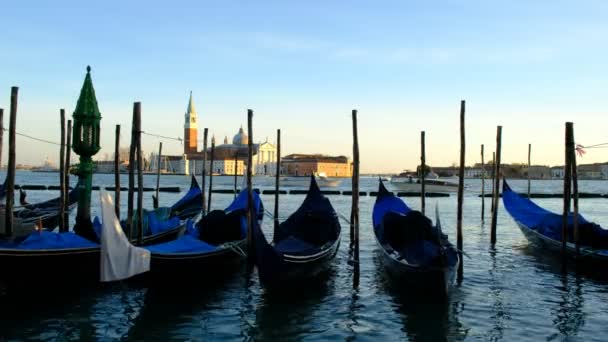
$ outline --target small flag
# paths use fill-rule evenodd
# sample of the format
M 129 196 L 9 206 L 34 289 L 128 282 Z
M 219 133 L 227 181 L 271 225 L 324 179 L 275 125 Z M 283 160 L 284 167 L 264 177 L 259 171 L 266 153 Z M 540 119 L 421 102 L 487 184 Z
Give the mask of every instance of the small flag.
M 583 156 L 586 152 L 583 148 L 585 147 L 579 144 L 576 144 L 575 151 L 576 149 L 576 153 L 580 156 L 578 157 L 583 157 Z

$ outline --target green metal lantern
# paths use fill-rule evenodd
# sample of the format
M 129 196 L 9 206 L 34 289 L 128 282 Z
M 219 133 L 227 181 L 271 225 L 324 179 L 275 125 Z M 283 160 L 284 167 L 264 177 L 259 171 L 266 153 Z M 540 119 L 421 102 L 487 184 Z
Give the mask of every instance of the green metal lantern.
M 92 156 L 96 154 L 100 149 L 99 139 L 100 135 L 100 127 L 101 115 L 99 111 L 90 73 L 91 68 L 87 65 L 87 72 L 73 116 L 73 138 L 72 147 L 75 153 L 80 156 L 80 161 L 77 172 L 79 178 L 78 187 L 78 209 L 74 231 L 83 236 L 92 240 L 98 240 L 92 228 L 91 217 L 90 212 L 91 200 L 92 177 L 94 166 Z
M 101 115 L 98 106 L 90 74 L 91 66 L 87 66 L 87 72 L 81 92 L 73 116 L 74 121 L 73 126 L 73 151 L 82 157 L 86 156 L 90 157 L 96 154 L 100 149 L 99 139 Z

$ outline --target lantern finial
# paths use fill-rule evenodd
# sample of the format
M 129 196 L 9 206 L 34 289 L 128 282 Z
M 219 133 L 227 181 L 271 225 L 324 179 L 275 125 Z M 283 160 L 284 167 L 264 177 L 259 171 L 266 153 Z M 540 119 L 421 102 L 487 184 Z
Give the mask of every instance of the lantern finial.
M 90 73 L 91 69 L 90 65 L 87 65 L 87 73 Z

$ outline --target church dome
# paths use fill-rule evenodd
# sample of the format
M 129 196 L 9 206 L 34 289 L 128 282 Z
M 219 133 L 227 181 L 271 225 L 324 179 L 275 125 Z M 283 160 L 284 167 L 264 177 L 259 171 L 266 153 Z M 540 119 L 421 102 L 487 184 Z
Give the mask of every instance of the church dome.
M 233 140 L 233 144 L 236 145 L 244 145 L 248 144 L 249 140 L 248 136 L 245 134 L 243 129 L 242 126 L 241 126 L 238 132 L 234 137 Z

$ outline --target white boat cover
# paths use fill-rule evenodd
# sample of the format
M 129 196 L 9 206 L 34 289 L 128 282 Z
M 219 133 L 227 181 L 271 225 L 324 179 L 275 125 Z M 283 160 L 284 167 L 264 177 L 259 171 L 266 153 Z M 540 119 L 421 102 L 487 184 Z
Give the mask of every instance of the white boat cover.
M 150 251 L 132 245 L 125 235 L 118 219 L 115 214 L 113 201 L 111 197 L 107 192 L 102 190 L 100 194 L 102 213 L 100 281 L 107 282 L 125 279 L 150 270 Z

